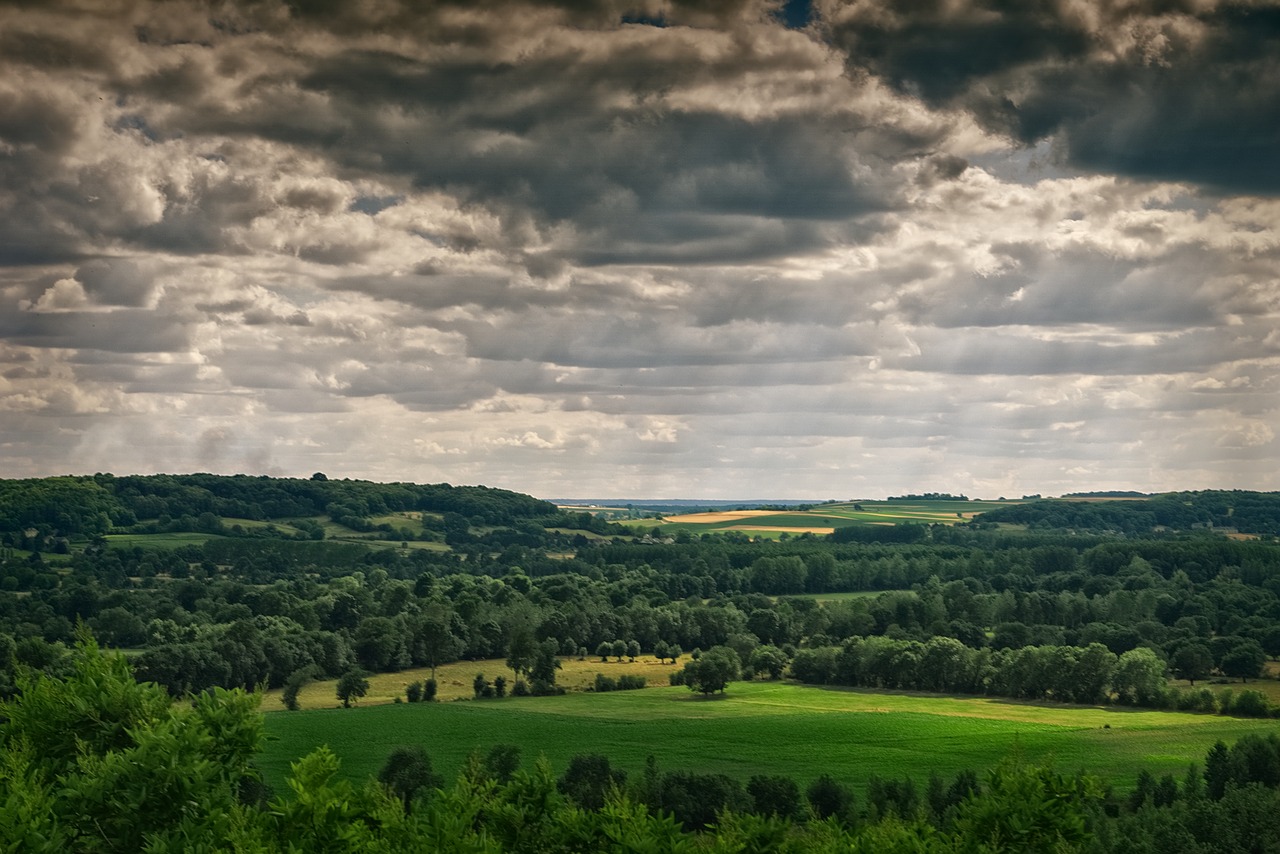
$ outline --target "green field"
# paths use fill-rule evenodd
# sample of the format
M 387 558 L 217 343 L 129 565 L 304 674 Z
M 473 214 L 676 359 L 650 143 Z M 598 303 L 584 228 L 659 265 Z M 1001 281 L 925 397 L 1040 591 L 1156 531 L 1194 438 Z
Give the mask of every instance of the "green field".
M 1087 770 L 1126 790 L 1141 769 L 1181 776 L 1191 762 L 1199 762 L 1217 738 L 1230 743 L 1247 732 L 1274 732 L 1276 723 L 1207 715 L 1013 702 L 988 698 L 954 698 L 817 688 L 778 683 L 734 683 L 725 696 L 703 699 L 682 688 L 657 688 L 606 694 L 574 693 L 559 697 L 370 706 L 363 708 L 271 713 L 265 717 L 269 742 L 259 762 L 271 785 L 280 788 L 291 761 L 326 743 L 343 760 L 343 774 L 358 779 L 375 774 L 393 747 L 406 744 L 423 744 L 447 780 L 455 776 L 471 749 L 501 743 L 518 744 L 527 763 L 544 753 L 558 774 L 574 754 L 600 752 L 631 773 L 639 773 L 648 754 L 655 754 L 661 768 L 727 773 L 744 780 L 755 773 L 786 774 L 805 784 L 826 771 L 860 788 L 871 775 L 925 778 L 932 769 L 949 776 L 965 768 L 987 769 L 1017 748 L 1031 760 L 1051 759 L 1061 771 Z
M 201 545 L 213 539 L 220 539 L 220 535 L 192 532 L 175 532 L 173 533 L 145 534 L 108 534 L 105 538 L 108 544 L 115 547 L 139 547 L 145 549 L 170 550 L 189 545 Z

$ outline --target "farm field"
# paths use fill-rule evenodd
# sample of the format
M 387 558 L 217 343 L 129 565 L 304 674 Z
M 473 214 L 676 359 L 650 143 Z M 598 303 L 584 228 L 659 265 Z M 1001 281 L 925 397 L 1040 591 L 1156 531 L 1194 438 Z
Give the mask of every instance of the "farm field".
M 864 501 L 824 505 L 808 510 L 759 510 L 719 511 L 669 516 L 661 520 L 633 520 L 632 525 L 651 526 L 657 531 L 668 532 L 682 529 L 697 532 L 716 530 L 737 530 L 749 532 L 829 533 L 836 528 L 848 525 L 889 525 L 906 523 L 933 524 L 953 524 L 971 519 L 979 513 L 1022 502 L 1016 501 L 965 501 L 924 500 L 920 501 Z
M 271 786 L 282 787 L 290 762 L 325 743 L 343 760 L 342 774 L 357 780 L 375 774 L 393 747 L 421 743 L 447 781 L 456 776 L 470 750 L 502 743 L 519 745 L 526 764 L 544 754 L 558 774 L 575 754 L 597 751 L 634 775 L 652 753 L 662 769 L 725 773 L 744 780 L 755 773 L 786 774 L 804 785 L 822 773 L 831 773 L 861 790 L 869 776 L 926 778 L 932 769 L 946 776 L 967 768 L 985 770 L 1016 749 L 1033 761 L 1050 760 L 1063 771 L 1087 770 L 1123 790 L 1131 787 L 1139 769 L 1179 776 L 1219 738 L 1229 743 L 1248 732 L 1274 732 L 1274 722 L 1180 713 L 1013 702 L 989 698 L 929 696 L 755 682 L 733 684 L 726 695 L 705 699 L 679 687 L 602 694 L 572 693 L 558 697 L 369 706 L 357 708 L 270 713 L 266 716 L 267 744 L 259 763 Z
M 144 534 L 107 534 L 105 538 L 108 544 L 115 547 L 139 547 L 145 549 L 169 550 L 188 545 L 201 545 L 213 539 L 221 539 L 220 535 L 194 532 L 174 532 L 172 533 Z

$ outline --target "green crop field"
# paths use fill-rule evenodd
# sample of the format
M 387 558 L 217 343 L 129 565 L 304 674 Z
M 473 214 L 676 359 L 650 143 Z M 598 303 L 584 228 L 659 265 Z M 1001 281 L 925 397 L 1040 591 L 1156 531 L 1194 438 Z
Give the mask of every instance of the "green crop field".
M 140 547 L 146 549 L 160 549 L 169 550 L 192 544 L 200 545 L 212 539 L 220 539 L 219 535 L 205 533 L 187 532 L 176 532 L 174 533 L 146 534 L 108 534 L 105 538 L 110 546 L 119 547 Z
M 1229 743 L 1249 732 L 1274 732 L 1274 722 L 1180 713 L 1013 702 L 988 698 L 956 698 L 807 687 L 781 683 L 734 683 L 726 695 L 705 699 L 679 687 L 600 694 L 574 693 L 559 697 L 370 706 L 362 708 L 270 713 L 265 717 L 269 742 L 259 762 L 271 786 L 281 788 L 290 762 L 325 743 L 343 760 L 343 774 L 358 780 L 375 774 L 394 746 L 423 744 L 447 780 L 456 775 L 470 750 L 500 743 L 518 744 L 527 763 L 544 753 L 558 774 L 577 753 L 600 752 L 631 773 L 638 773 L 651 753 L 663 769 L 727 773 L 744 780 L 755 773 L 786 774 L 804 784 L 827 771 L 860 788 L 870 776 L 926 778 L 931 769 L 950 776 L 965 768 L 987 769 L 1017 749 L 1031 760 L 1052 760 L 1061 771 L 1087 770 L 1123 789 L 1131 787 L 1139 770 L 1180 775 L 1219 738 Z

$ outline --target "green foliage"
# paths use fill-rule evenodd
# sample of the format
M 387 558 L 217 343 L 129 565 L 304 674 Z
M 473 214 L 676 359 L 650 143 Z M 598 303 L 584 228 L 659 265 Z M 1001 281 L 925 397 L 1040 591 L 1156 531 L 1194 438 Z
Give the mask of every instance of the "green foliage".
M 736 651 L 726 646 L 715 646 L 684 666 L 683 683 L 692 690 L 707 695 L 716 692 L 724 692 L 729 682 L 737 680 L 741 674 L 741 662 Z
M 1090 778 L 1068 779 L 1047 766 L 1027 766 L 1015 758 L 1002 763 L 989 773 L 982 792 L 971 797 L 958 806 L 954 823 L 958 851 L 1005 852 L 1012 854 L 1052 853 L 1082 844 L 1089 836 L 1086 819 L 1091 807 L 1101 801 L 1101 790 L 1096 781 Z
M 622 791 L 626 782 L 627 772 L 612 767 L 607 757 L 599 754 L 581 754 L 571 758 L 566 769 L 557 782 L 557 789 L 584 809 L 599 810 L 604 806 L 611 793 Z
M 424 793 L 440 787 L 443 781 L 434 773 L 430 757 L 421 745 L 398 747 L 392 751 L 376 778 L 394 795 L 400 799 L 406 813 L 410 812 L 415 798 Z
M 854 795 L 849 787 L 825 772 L 815 779 L 806 790 L 806 798 L 815 816 L 820 819 L 832 819 L 845 823 L 851 823 L 854 819 Z
M 304 686 L 317 676 L 315 665 L 308 665 L 291 674 L 286 681 L 280 699 L 287 710 L 294 711 L 298 710 L 298 696 Z
M 242 786 L 254 777 L 250 766 L 261 745 L 262 731 L 257 696 L 219 690 L 198 696 L 188 705 L 173 705 L 159 687 L 135 682 L 123 657 L 103 653 L 89 639 L 82 639 L 74 654 L 71 669 L 63 678 L 27 673 L 20 676 L 21 693 L 0 708 L 6 720 L 0 731 L 7 758 L 0 767 L 0 801 L 7 805 L 0 827 L 7 850 L 42 850 L 32 836 L 38 833 L 80 851 L 138 851 L 148 838 L 159 838 L 233 809 Z
M 357 669 L 347 671 L 338 679 L 336 687 L 336 696 L 342 703 L 344 708 L 349 708 L 353 702 L 366 695 L 369 689 L 369 683 L 363 671 Z

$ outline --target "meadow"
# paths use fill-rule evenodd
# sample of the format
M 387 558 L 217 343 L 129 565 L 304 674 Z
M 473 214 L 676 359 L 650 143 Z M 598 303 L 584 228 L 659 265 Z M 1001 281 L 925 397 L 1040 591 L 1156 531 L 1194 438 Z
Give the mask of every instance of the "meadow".
M 661 769 L 725 773 L 744 780 L 754 773 L 785 774 L 805 785 L 822 773 L 831 773 L 860 790 L 870 776 L 916 778 L 921 784 L 934 769 L 946 777 L 968 767 L 982 772 L 1016 750 L 1033 761 L 1051 760 L 1062 771 L 1086 770 L 1123 790 L 1131 787 L 1140 769 L 1180 776 L 1219 739 L 1230 743 L 1248 732 L 1274 732 L 1274 722 L 1206 715 L 1099 707 L 1020 703 L 999 699 L 819 688 L 776 682 L 733 683 L 725 695 L 705 698 L 671 687 L 601 694 L 571 693 L 558 697 L 373 705 L 348 709 L 320 709 L 266 714 L 267 743 L 259 763 L 271 786 L 282 787 L 290 762 L 325 743 L 343 760 L 342 775 L 358 780 L 375 774 L 393 747 L 421 743 L 431 755 L 438 771 L 451 780 L 463 766 L 469 752 L 501 743 L 519 745 L 527 765 L 544 754 L 557 774 L 576 753 L 601 753 L 632 774 L 640 772 L 648 755 L 655 755 Z

